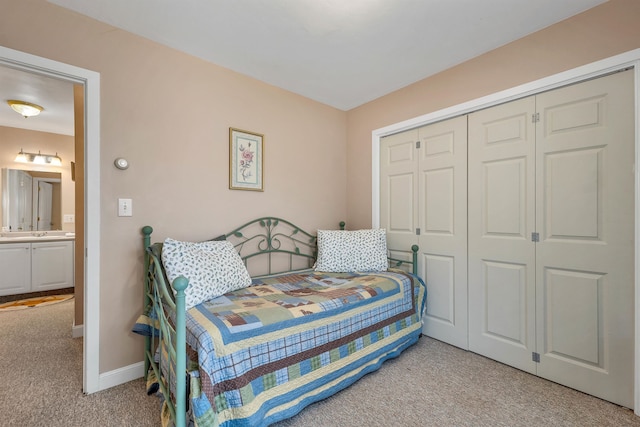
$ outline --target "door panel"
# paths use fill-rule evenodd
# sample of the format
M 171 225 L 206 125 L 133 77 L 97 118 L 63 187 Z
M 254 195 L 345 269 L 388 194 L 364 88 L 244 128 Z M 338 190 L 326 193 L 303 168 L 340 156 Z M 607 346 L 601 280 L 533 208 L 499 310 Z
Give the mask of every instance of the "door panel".
M 580 97 L 569 101 L 565 103 L 552 106 L 547 106 L 544 115 L 546 126 L 545 132 L 548 136 L 552 136 L 570 132 L 574 132 L 586 130 L 590 128 L 604 126 L 604 115 L 606 97 L 600 94 L 592 97 Z
M 538 351 L 541 355 L 538 375 L 627 407 L 633 407 L 633 383 L 634 329 L 633 325 L 634 241 L 634 107 L 632 71 L 626 71 L 537 95 L 537 105 L 541 120 L 537 124 L 537 227 L 542 239 L 537 245 L 536 267 L 538 276 L 537 309 Z
M 467 230 L 467 128 L 466 117 L 458 117 L 419 128 L 418 135 L 421 146 L 419 151 L 418 174 L 418 210 L 419 214 L 417 227 L 420 228 L 419 245 L 420 249 L 419 268 L 427 285 L 428 295 L 424 331 L 426 335 L 465 349 L 468 347 L 467 286 L 467 252 L 466 248 Z
M 425 201 L 424 206 L 424 232 L 429 233 L 442 234 L 451 236 L 454 235 L 454 218 L 455 206 L 454 179 L 455 170 L 452 166 L 448 168 L 424 171 L 422 176 L 424 180 L 421 187 L 424 191 L 423 197 Z
M 388 230 L 394 233 L 408 233 L 413 234 L 413 228 L 414 220 L 411 207 L 413 203 L 411 196 L 413 192 L 413 174 L 409 173 L 389 176 L 388 181 L 388 190 L 389 188 L 388 199 L 389 206 L 388 213 Z
M 602 294 L 605 274 L 591 272 L 563 270 L 548 268 L 545 272 L 545 282 L 547 314 L 547 353 L 558 359 L 563 359 L 567 362 L 589 365 L 594 367 L 603 368 L 602 356 L 604 347 L 602 318 L 603 320 L 603 305 Z M 576 323 L 576 318 L 581 320 Z
M 545 205 L 547 209 L 545 213 L 545 238 L 550 239 L 571 239 L 602 240 L 599 231 L 603 228 L 601 223 L 603 210 L 602 200 L 603 172 L 603 159 L 604 149 L 599 147 L 584 149 L 577 149 L 555 153 L 550 153 L 545 156 Z
M 445 256 L 430 254 L 423 254 L 424 260 L 425 271 L 428 275 L 430 282 L 438 284 L 436 286 L 432 286 L 428 293 L 429 297 L 427 303 L 427 314 L 431 322 L 437 323 L 442 328 L 455 328 L 456 324 L 455 317 L 456 310 L 454 305 L 455 301 L 455 258 L 451 256 Z M 438 329 L 435 325 L 430 329 Z
M 497 237 L 513 237 L 526 240 L 526 208 L 528 204 L 526 186 L 527 180 L 526 171 L 527 157 L 518 158 L 494 161 L 489 161 L 484 164 L 485 192 L 482 206 L 483 210 L 482 215 L 485 220 L 483 224 L 483 235 Z
M 533 373 L 536 369 L 531 355 L 535 348 L 535 247 L 530 235 L 534 231 L 535 183 L 535 135 L 531 117 L 535 110 L 535 97 L 530 97 L 469 114 L 469 311 L 469 350 Z
M 484 301 L 486 317 L 486 335 L 499 340 L 505 341 L 525 349 L 527 345 L 527 327 L 528 323 L 526 307 L 526 266 L 522 265 L 488 261 L 484 261 L 483 269 L 486 300 Z

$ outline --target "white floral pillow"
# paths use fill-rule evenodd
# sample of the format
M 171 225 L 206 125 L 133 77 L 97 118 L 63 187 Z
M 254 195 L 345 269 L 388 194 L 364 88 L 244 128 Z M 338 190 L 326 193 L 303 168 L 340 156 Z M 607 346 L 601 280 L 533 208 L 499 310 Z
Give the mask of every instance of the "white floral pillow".
M 246 287 L 251 284 L 251 278 L 244 264 L 237 251 L 229 241 L 185 242 L 167 238 L 164 243 L 162 250 L 162 261 L 169 280 L 173 282 L 181 274 L 189 280 L 189 285 L 185 291 L 185 300 L 187 309 L 228 292 Z
M 386 234 L 386 229 L 369 229 L 352 231 L 336 230 L 318 230 L 317 237 L 318 255 L 315 270 L 325 272 L 385 271 L 388 269 Z

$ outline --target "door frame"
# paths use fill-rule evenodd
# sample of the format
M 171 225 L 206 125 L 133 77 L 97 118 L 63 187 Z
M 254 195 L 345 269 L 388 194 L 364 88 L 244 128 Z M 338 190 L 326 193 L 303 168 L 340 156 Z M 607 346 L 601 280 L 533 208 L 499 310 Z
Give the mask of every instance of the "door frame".
M 85 172 L 84 176 L 85 188 L 84 196 L 85 210 L 85 254 L 84 323 L 83 374 L 83 392 L 88 394 L 100 391 L 99 350 L 100 331 L 99 327 L 100 313 L 100 192 L 101 185 L 100 180 L 100 73 L 0 46 L 0 65 L 83 85 L 85 94 L 85 159 Z
M 578 82 L 598 77 L 628 68 L 634 69 L 635 101 L 635 167 L 634 171 L 635 199 L 634 286 L 635 297 L 634 306 L 634 358 L 635 362 L 634 391 L 634 413 L 640 417 L 640 224 L 640 165 L 640 49 L 636 49 L 518 86 L 453 106 L 381 128 L 372 131 L 372 227 L 379 227 L 380 223 L 379 211 L 380 207 L 380 172 L 379 168 L 380 156 L 380 139 L 385 136 L 426 125 L 468 113 Z

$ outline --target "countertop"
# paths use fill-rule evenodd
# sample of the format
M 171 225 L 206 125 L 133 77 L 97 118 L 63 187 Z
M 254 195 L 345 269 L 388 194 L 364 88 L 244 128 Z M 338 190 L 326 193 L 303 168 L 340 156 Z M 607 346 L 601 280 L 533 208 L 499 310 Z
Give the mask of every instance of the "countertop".
M 75 233 L 55 232 L 26 233 L 24 232 L 14 232 L 10 233 L 6 233 L 0 234 L 0 244 L 5 243 L 29 243 L 34 242 L 57 241 L 64 241 L 75 240 Z

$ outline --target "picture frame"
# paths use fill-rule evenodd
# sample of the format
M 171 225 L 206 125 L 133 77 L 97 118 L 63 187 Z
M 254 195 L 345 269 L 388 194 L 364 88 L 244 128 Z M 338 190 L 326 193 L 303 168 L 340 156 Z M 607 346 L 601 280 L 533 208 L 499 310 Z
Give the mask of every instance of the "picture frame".
M 229 174 L 229 189 L 236 190 L 264 191 L 263 175 L 264 157 L 264 135 L 235 128 L 229 127 L 229 159 L 230 163 Z

